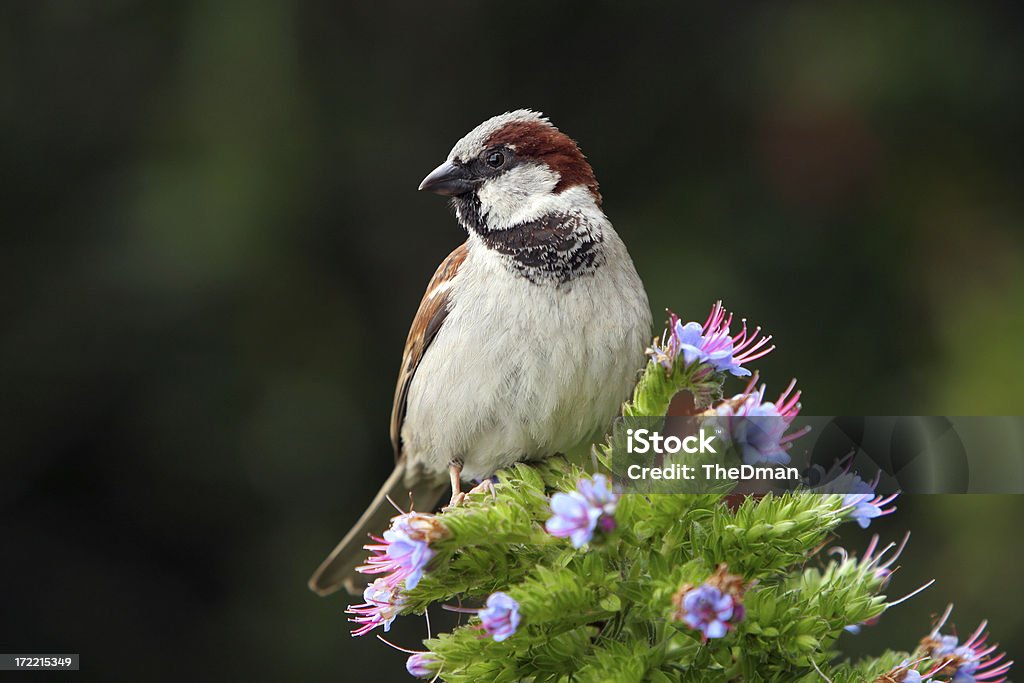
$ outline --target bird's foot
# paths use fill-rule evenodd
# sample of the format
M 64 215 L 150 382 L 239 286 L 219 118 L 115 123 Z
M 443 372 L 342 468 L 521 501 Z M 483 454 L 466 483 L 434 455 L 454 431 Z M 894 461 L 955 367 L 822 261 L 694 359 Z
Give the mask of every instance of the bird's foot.
M 453 493 L 452 497 L 449 503 L 443 510 L 449 510 L 465 503 L 469 496 L 476 494 L 489 494 L 492 499 L 496 499 L 496 488 L 492 479 L 488 478 L 479 483 L 467 492 L 458 491 Z
M 442 508 L 442 512 L 448 511 L 453 509 L 464 503 L 466 499 L 466 493 L 460 491 L 458 492 L 454 492 L 448 504 Z
M 462 472 L 461 462 L 452 462 L 449 467 L 449 471 L 452 491 L 452 495 L 449 504 L 441 510 L 446 511 L 455 508 L 464 501 L 466 494 L 461 491 L 461 470 Z
M 496 489 L 492 478 L 486 478 L 470 490 L 466 495 L 481 494 L 489 494 L 494 499 L 496 499 Z

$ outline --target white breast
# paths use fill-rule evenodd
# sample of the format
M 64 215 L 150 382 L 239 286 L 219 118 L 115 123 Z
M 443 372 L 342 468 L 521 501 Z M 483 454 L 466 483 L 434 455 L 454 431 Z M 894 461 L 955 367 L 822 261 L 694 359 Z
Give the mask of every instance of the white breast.
M 407 411 L 402 433 L 405 453 L 412 465 L 441 474 L 453 460 L 463 461 L 463 478 L 479 480 L 516 461 L 541 458 L 568 450 L 604 431 L 630 392 L 643 362 L 643 348 L 649 340 L 651 320 L 646 294 L 622 242 L 606 221 L 602 227 L 607 260 L 598 270 L 565 283 L 534 283 L 512 271 L 503 257 L 487 249 L 477 236 L 470 236 L 468 256 L 452 282 L 450 313 L 421 361 L 409 388 Z

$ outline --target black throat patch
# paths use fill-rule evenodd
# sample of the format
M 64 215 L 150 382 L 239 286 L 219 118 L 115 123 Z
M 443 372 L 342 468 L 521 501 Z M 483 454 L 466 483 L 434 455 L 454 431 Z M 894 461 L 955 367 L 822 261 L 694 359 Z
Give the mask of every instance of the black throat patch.
M 480 236 L 487 247 L 506 257 L 511 268 L 520 275 L 535 283 L 565 283 L 592 272 L 602 265 L 606 258 L 603 247 L 604 236 L 600 229 L 585 218 L 582 212 L 553 213 L 533 221 L 502 229 L 492 229 L 487 226 L 479 199 L 475 192 L 453 198 L 452 203 L 459 221 L 465 229 Z
M 593 272 L 604 263 L 603 236 L 600 230 L 593 229 L 580 213 L 549 215 L 534 221 L 504 229 L 487 231 L 479 234 L 488 248 L 506 257 L 511 267 L 520 275 L 535 283 L 565 283 Z

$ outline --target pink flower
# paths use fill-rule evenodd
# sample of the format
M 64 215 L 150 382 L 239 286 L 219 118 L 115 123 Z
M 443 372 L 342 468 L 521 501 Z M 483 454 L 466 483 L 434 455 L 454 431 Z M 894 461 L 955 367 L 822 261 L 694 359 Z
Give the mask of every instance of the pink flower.
M 370 575 L 385 574 L 369 584 L 364 592 L 364 604 L 350 606 L 346 612 L 355 616 L 350 620 L 361 625 L 352 634 L 363 635 L 381 625 L 386 633 L 406 602 L 401 591 L 414 589 L 422 577 L 426 566 L 435 554 L 428 544 L 446 535 L 447 531 L 435 515 L 410 512 L 393 517 L 390 528 L 380 537 L 371 537 L 376 543 L 363 546 L 375 554 L 368 558 L 366 564 L 357 568 L 359 572 Z
M 738 334 L 732 335 L 730 330 L 733 319 L 719 301 L 714 304 L 708 317 L 704 323 L 690 322 L 683 324 L 678 316 L 670 312 L 669 329 L 647 351 L 649 356 L 669 371 L 681 355 L 684 368 L 699 363 L 708 363 L 717 371 L 730 373 L 736 376 L 749 376 L 751 372 L 742 366 L 771 352 L 775 346 L 765 347 L 772 336 L 760 336 L 760 327 L 749 333 L 744 319 L 741 323 L 742 327 Z
M 378 578 L 367 586 L 363 594 L 364 604 L 347 607 L 346 613 L 354 615 L 350 621 L 361 625 L 351 634 L 355 636 L 361 636 L 381 625 L 385 633 L 389 631 L 392 623 L 404 605 L 404 599 L 399 593 L 398 587 L 386 578 Z
M 892 567 L 896 562 L 905 548 L 909 538 L 909 532 L 900 544 L 891 543 L 878 551 L 879 535 L 873 535 L 863 555 L 856 563 L 876 581 L 879 589 L 884 589 L 888 584 L 893 572 Z M 875 617 L 858 624 L 847 625 L 844 630 L 855 634 L 860 633 L 862 626 L 874 626 L 878 621 L 880 617 Z M 839 556 L 843 562 L 849 561 L 850 557 L 848 552 L 842 547 L 835 547 L 830 550 L 831 554 Z
M 929 656 L 936 661 L 935 675 L 946 677 L 953 683 L 999 683 L 1006 680 L 1004 676 L 1012 666 L 1013 662 L 1004 662 L 1005 653 L 997 653 L 998 646 L 986 644 L 987 636 L 984 632 L 988 622 L 983 621 L 969 638 L 959 645 L 956 636 L 944 636 L 940 632 L 952 610 L 951 604 L 934 629 L 921 643 L 922 647 Z
M 867 528 L 872 519 L 890 514 L 897 509 L 892 504 L 898 497 L 898 492 L 887 496 L 876 494 L 875 490 L 879 482 L 879 476 L 869 483 L 849 469 L 850 463 L 844 465 L 840 463 L 831 468 L 827 473 L 819 474 L 821 482 L 807 489 L 808 492 L 818 494 L 837 494 L 842 496 L 842 506 L 841 510 L 848 519 L 856 521 L 861 528 Z M 812 471 L 822 472 L 822 468 L 815 466 Z
M 388 579 L 393 584 L 404 583 L 404 587 L 410 590 L 416 587 L 423 575 L 427 563 L 434 557 L 435 553 L 429 546 L 430 542 L 444 536 L 447 532 L 435 515 L 411 512 L 397 516 L 392 519 L 391 527 L 384 533 L 383 537 L 371 537 L 378 542 L 364 547 L 374 553 L 358 571 L 367 574 L 389 574 Z
M 579 548 L 592 540 L 595 528 L 600 524 L 602 530 L 608 532 L 614 529 L 614 514 L 619 496 L 613 492 L 606 477 L 601 474 L 595 474 L 592 480 L 584 478 L 577 481 L 577 489 L 568 493 L 555 493 L 551 500 L 552 517 L 547 520 L 545 527 L 550 534 L 559 537 L 569 537 L 574 547 Z
M 717 405 L 714 413 L 724 421 L 723 438 L 731 442 L 738 450 L 744 464 L 753 465 L 761 463 L 788 464 L 791 459 L 787 452 L 792 441 L 807 433 L 807 428 L 789 434 L 785 433 L 801 410 L 800 391 L 794 391 L 796 380 L 792 381 L 773 403 L 764 400 L 765 385 L 754 391 L 757 380 L 756 374 L 751 380 L 744 392 Z

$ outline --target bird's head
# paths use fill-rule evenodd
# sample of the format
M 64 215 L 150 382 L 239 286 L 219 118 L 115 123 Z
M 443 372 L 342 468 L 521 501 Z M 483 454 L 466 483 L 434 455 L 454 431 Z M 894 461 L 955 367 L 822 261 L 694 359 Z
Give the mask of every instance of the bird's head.
M 518 110 L 494 117 L 480 124 L 456 144 L 445 161 L 421 182 L 419 189 L 451 197 L 459 219 L 468 229 L 483 233 L 507 229 L 552 213 L 571 211 L 589 206 L 598 210 L 601 200 L 593 170 L 574 141 L 555 127 L 542 114 L 528 110 Z

